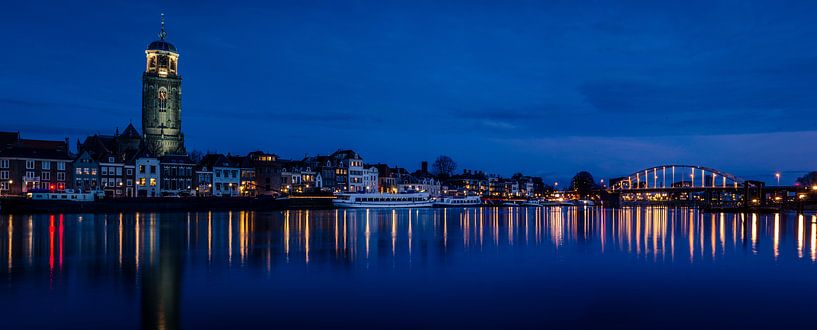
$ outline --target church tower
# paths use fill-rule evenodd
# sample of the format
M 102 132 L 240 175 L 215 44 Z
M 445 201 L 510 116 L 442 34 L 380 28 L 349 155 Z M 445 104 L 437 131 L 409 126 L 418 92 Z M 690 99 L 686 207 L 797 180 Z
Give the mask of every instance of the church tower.
M 159 39 L 150 43 L 145 51 L 146 57 L 146 68 L 142 78 L 143 87 L 142 96 L 142 130 L 147 148 L 158 157 L 167 154 L 185 154 L 184 141 L 184 136 L 181 130 L 181 77 L 178 72 L 178 64 L 179 54 L 175 46 L 165 40 L 166 36 L 164 25 L 164 14 L 162 14 L 162 24 Z

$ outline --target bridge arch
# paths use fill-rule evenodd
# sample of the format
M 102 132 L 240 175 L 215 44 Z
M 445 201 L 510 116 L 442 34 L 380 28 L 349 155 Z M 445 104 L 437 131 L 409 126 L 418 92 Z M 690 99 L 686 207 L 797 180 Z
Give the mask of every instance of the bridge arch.
M 747 181 L 727 172 L 699 165 L 669 164 L 650 167 L 633 173 L 623 177 L 612 179 L 610 183 L 610 189 L 617 190 L 658 189 L 691 188 L 740 188 L 744 186 Z

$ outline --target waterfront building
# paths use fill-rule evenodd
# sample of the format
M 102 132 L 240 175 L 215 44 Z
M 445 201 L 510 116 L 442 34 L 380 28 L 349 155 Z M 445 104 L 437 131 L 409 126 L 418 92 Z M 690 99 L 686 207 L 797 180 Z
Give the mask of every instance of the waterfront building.
M 68 146 L 68 141 L 54 141 L 23 139 L 15 132 L 0 132 L 0 195 L 18 195 L 33 191 L 42 190 L 57 191 L 72 187 L 72 159 Z
M 202 160 L 199 165 L 202 172 L 212 171 L 211 180 L 208 184 L 210 195 L 220 197 L 236 197 L 240 194 L 239 189 L 241 181 L 240 172 L 240 167 L 230 161 L 226 156 L 219 154 L 207 154 Z
M 344 177 L 345 171 L 338 169 L 336 161 L 335 163 L 332 157 L 328 156 L 312 156 L 310 157 L 305 157 L 302 161 L 303 164 L 311 169 L 314 169 L 320 176 L 322 183 L 322 190 L 329 192 L 334 192 L 339 191 L 337 181 L 338 176 Z
M 272 196 L 277 194 L 281 191 L 277 188 L 280 184 L 281 166 L 278 161 L 278 156 L 274 154 L 269 154 L 262 151 L 256 151 L 248 153 L 247 157 L 255 170 L 255 189 L 257 195 L 263 195 Z
M 352 150 L 338 150 L 329 156 L 333 161 L 335 169 L 335 192 L 360 192 L 364 191 L 363 174 L 363 159 L 359 154 Z
M 364 191 L 368 193 L 371 192 L 379 192 L 379 171 L 377 167 L 373 166 L 365 166 L 363 169 L 363 181 Z
M 377 169 L 377 192 L 382 193 L 397 193 L 398 190 L 397 179 L 395 171 L 386 164 L 382 164 L 378 164 L 368 165 L 365 166 L 373 167 Z
M 192 195 L 194 176 L 194 169 L 195 165 L 188 155 L 166 155 L 159 158 L 161 169 L 161 196 L 188 196 Z
M 240 181 L 239 186 L 239 196 L 252 197 L 256 196 L 256 170 L 250 157 L 248 156 L 228 156 L 228 160 L 235 166 L 239 168 Z
M 146 63 L 145 70 L 142 76 L 142 129 L 148 150 L 156 156 L 163 156 L 167 154 L 185 154 L 184 139 L 181 116 L 182 109 L 181 98 L 182 93 L 181 86 L 182 76 L 178 72 L 179 53 L 176 47 L 166 40 L 166 34 L 164 24 L 164 16 L 162 16 L 162 25 L 158 40 L 151 42 L 145 51 L 146 57 Z
M 120 135 L 118 128 L 113 135 L 103 135 L 97 134 L 86 138 L 82 143 L 78 144 L 78 150 L 80 155 L 87 153 L 98 166 L 98 188 L 104 191 L 106 197 L 135 197 L 134 177 L 135 159 L 141 154 L 144 147 L 141 136 L 131 123 Z
M 432 196 L 440 196 L 442 191 L 440 181 L 434 178 L 418 178 L 411 175 L 402 176 L 400 183 L 398 185 L 398 193 L 423 192 L 428 193 Z
M 161 197 L 161 164 L 158 158 L 147 155 L 143 155 L 135 159 L 135 171 L 136 193 L 136 197 Z
M 483 171 L 475 171 L 464 169 L 462 173 L 453 176 L 446 181 L 445 188 L 443 192 L 445 195 L 460 196 L 483 196 L 487 194 L 489 190 L 489 178 Z
M 212 185 L 213 179 L 213 173 L 212 168 L 199 164 L 194 169 L 194 192 L 195 196 L 203 197 L 212 196 L 213 189 Z
M 323 185 L 323 181 L 321 173 L 313 169 L 310 165 L 303 161 L 281 161 L 282 165 L 280 176 L 280 192 L 285 194 L 300 193 L 314 193 L 322 191 Z
M 95 158 L 87 151 L 83 151 L 73 160 L 74 182 L 73 188 L 86 192 L 97 190 L 99 187 L 99 176 L 98 172 L 99 168 L 99 164 Z

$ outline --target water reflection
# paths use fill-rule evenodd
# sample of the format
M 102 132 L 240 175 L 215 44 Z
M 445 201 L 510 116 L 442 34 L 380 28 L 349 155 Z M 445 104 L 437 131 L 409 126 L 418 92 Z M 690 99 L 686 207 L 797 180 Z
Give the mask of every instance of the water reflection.
M 385 210 L 305 210 L 259 213 L 246 211 L 206 213 L 67 215 L 5 215 L 0 218 L 0 245 L 5 285 L 12 288 L 21 283 L 46 284 L 50 290 L 87 281 L 90 287 L 96 279 L 110 279 L 125 292 L 139 293 L 141 325 L 153 328 L 175 328 L 180 326 L 181 303 L 186 272 L 226 272 L 240 270 L 270 274 L 283 267 L 310 267 L 346 272 L 378 268 L 402 269 L 455 264 L 460 260 L 483 254 L 503 254 L 524 248 L 583 255 L 621 255 L 645 263 L 711 263 L 732 258 L 748 258 L 817 262 L 817 216 L 786 214 L 704 214 L 695 209 L 633 208 L 610 210 L 595 208 L 467 208 L 463 209 Z
M 0 226 L 7 228 L 0 237 L 5 273 L 12 273 L 17 268 L 36 268 L 39 258 L 45 255 L 49 272 L 58 273 L 63 267 L 66 251 L 72 257 L 114 258 L 117 269 L 133 267 L 137 273 L 156 264 L 163 244 L 196 260 L 203 253 L 208 264 L 241 266 L 262 256 L 263 261 L 289 263 L 332 262 L 353 263 L 368 259 L 381 259 L 382 255 L 410 256 L 413 248 L 421 246 L 424 251 L 443 254 L 451 250 L 480 250 L 484 248 L 521 245 L 562 247 L 580 245 L 601 253 L 615 251 L 637 256 L 647 256 L 654 260 L 715 260 L 737 250 L 744 250 L 756 255 L 777 258 L 786 253 L 787 231 L 796 233 L 789 238 L 795 247 L 791 252 L 798 258 L 814 259 L 817 252 L 817 215 L 705 214 L 693 209 L 639 208 L 608 210 L 584 208 L 475 208 L 471 209 L 413 210 L 375 210 L 287 211 L 276 213 L 237 212 L 173 214 L 57 215 L 7 215 L 0 218 Z M 172 241 L 163 238 L 164 227 L 171 229 Z M 678 244 L 688 246 L 687 250 L 676 250 Z M 389 249 L 384 253 L 384 242 Z

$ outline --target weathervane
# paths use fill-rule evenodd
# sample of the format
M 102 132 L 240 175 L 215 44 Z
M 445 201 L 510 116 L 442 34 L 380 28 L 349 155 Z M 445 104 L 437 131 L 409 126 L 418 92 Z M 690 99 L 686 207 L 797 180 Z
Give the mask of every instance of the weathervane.
M 161 31 L 159 35 L 160 39 L 164 40 L 164 37 L 165 39 L 167 33 L 165 31 L 165 14 L 163 13 L 161 13 Z

